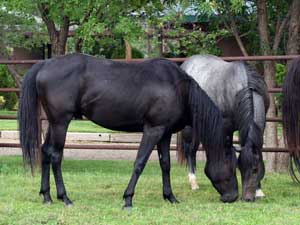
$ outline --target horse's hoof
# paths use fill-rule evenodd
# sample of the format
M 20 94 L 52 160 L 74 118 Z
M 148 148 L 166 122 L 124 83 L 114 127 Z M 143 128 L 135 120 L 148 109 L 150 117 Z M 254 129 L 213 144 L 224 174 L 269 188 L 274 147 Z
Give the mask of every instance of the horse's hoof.
M 199 185 L 197 184 L 192 184 L 191 187 L 192 190 L 195 191 L 199 189 Z
M 191 189 L 194 190 L 198 190 L 199 189 L 199 185 L 197 184 L 196 177 L 194 174 L 190 173 L 189 172 L 188 177 L 189 182 L 191 185 Z
M 48 194 L 41 194 L 39 195 L 43 195 L 43 204 L 47 205 L 51 205 L 53 202 L 50 195 Z
M 73 204 L 73 202 L 66 196 L 68 195 L 65 195 L 61 197 L 57 197 L 57 199 L 63 202 L 65 206 L 71 207 Z
M 43 200 L 43 204 L 46 205 L 51 205 L 53 202 L 51 199 L 49 200 Z
M 265 196 L 265 195 L 261 189 L 257 189 L 256 191 L 255 198 L 258 199 L 266 197 Z
M 68 207 L 72 207 L 73 206 L 73 202 L 71 200 L 67 198 L 68 199 L 64 199 L 63 201 L 65 206 Z
M 122 208 L 122 210 L 129 212 L 133 211 L 132 210 L 132 206 L 128 206 L 124 205 Z
M 175 204 L 179 203 L 179 201 L 175 198 L 176 197 L 172 194 L 168 195 L 164 195 L 164 199 L 169 201 L 170 203 Z
M 70 203 L 64 203 L 65 207 L 69 208 L 73 207 L 74 204 L 72 202 Z

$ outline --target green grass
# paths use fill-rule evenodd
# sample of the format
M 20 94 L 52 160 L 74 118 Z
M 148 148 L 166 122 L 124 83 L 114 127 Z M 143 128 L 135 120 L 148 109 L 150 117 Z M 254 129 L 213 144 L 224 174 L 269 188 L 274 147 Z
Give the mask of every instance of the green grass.
M 4 110 L 0 110 L 0 115 L 17 115 L 17 111 L 12 111 Z
M 107 133 L 114 132 L 114 131 L 101 127 L 90 121 L 72 120 L 69 126 L 68 131 L 71 132 L 82 132 L 101 133 Z M 0 130 L 16 130 L 18 129 L 18 125 L 16 120 L 1 120 L 0 118 Z M 0 110 L 0 115 L 17 115 L 17 112 L 15 111 L 10 111 Z
M 70 123 L 68 130 L 70 132 L 80 132 L 103 133 L 107 133 L 114 132 L 114 131 L 101 127 L 90 121 L 86 121 L 74 120 Z M 18 125 L 16 120 L 0 120 L 0 130 L 16 130 L 18 129 Z
M 20 157 L 0 157 L 0 224 L 139 224 L 212 224 L 299 224 L 300 218 L 300 187 L 292 182 L 290 177 L 286 174 L 267 174 L 263 182 L 263 188 L 267 197 L 254 203 L 246 203 L 239 201 L 232 204 L 224 204 L 219 201 L 219 196 L 203 173 L 203 165 L 201 165 L 197 174 L 200 182 L 200 190 L 192 192 L 189 187 L 187 180 L 186 168 L 178 167 L 174 161 L 172 168 L 172 183 L 174 193 L 182 203 L 173 205 L 162 199 L 161 173 L 157 161 L 150 162 L 147 166 L 138 183 L 133 203 L 135 208 L 130 212 L 120 210 L 123 204 L 122 195 L 131 175 L 133 161 L 92 161 L 64 160 L 63 167 L 63 173 L 69 196 L 74 202 L 74 206 L 70 208 L 66 207 L 60 202 L 55 199 L 55 188 L 53 178 L 51 174 L 51 191 L 54 202 L 51 206 L 42 205 L 42 199 L 38 195 L 40 180 L 39 174 L 32 178 L 28 173 L 24 173 L 22 166 L 22 161 Z

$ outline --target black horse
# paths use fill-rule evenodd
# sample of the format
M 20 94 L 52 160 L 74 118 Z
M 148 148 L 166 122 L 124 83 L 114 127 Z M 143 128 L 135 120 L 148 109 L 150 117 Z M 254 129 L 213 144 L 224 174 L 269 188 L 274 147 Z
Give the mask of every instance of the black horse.
M 291 63 L 288 72 L 287 72 L 283 86 L 283 101 L 282 106 L 283 128 L 284 138 L 286 144 L 289 149 L 291 158 L 290 171 L 292 176 L 296 181 L 300 182 L 295 173 L 293 165 L 293 161 L 297 170 L 300 171 L 300 58 L 295 58 Z
M 220 58 L 210 55 L 195 55 L 186 60 L 181 67 L 191 76 L 192 76 L 214 102 L 222 112 L 225 123 L 224 128 L 224 134 L 226 137 L 224 148 L 234 150 L 233 143 L 233 135 L 234 131 L 239 131 L 241 145 L 241 149 L 238 163 L 241 173 L 243 190 L 242 199 L 248 201 L 253 201 L 256 197 L 262 197 L 263 193 L 260 188 L 260 182 L 264 175 L 264 165 L 262 155 L 263 135 L 266 121 L 265 117 L 269 106 L 269 100 L 267 91 L 267 87 L 262 77 L 253 69 L 248 65 L 242 62 L 226 62 Z M 189 147 L 191 132 L 190 128 L 183 129 L 183 150 L 185 150 L 188 161 L 188 165 L 190 169 L 189 178 L 193 190 L 198 187 L 195 176 L 196 156 L 196 150 Z
M 186 124 L 193 127 L 192 145 L 197 148 L 201 140 L 207 153 L 208 159 L 206 167 L 207 175 L 221 196 L 222 202 L 234 202 L 238 196 L 237 178 L 235 173 L 236 165 L 236 158 L 234 152 L 223 150 L 223 126 L 221 113 L 210 99 L 194 80 L 178 67 L 175 63 L 161 59 L 150 60 L 142 63 L 122 63 L 109 60 L 99 60 L 90 56 L 78 54 L 73 54 L 40 62 L 33 66 L 24 79 L 19 108 L 20 139 L 24 158 L 33 168 L 37 157 L 37 138 L 38 134 L 37 117 L 37 105 L 40 100 L 47 115 L 49 122 L 49 128 L 42 149 L 42 173 L 40 194 L 43 194 L 45 204 L 51 202 L 49 180 L 51 163 L 55 179 L 57 190 L 57 197 L 67 205 L 72 204 L 67 195 L 62 176 L 61 165 L 66 134 L 68 126 L 72 118 L 84 116 L 94 122 L 109 129 L 132 132 L 144 132 L 137 155 L 132 176 L 123 196 L 125 201 L 124 207 L 132 207 L 132 200 L 136 184 L 155 145 L 157 146 L 163 181 L 163 197 L 173 203 L 177 202 L 172 191 L 170 181 L 170 160 L 169 149 L 171 134 L 183 129 Z

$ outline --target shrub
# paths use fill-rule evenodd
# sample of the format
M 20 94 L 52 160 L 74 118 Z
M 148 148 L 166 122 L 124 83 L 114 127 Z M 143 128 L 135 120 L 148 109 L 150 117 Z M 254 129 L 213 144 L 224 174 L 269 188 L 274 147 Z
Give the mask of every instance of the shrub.
M 0 87 L 2 88 L 6 88 L 15 87 L 15 83 L 10 74 L 8 71 L 7 66 L 1 65 L 0 66 Z M 1 93 L 1 97 L 2 96 L 4 101 L 2 106 L 1 107 L 2 109 L 13 110 L 15 107 L 18 100 L 16 93 Z M 1 106 L 1 102 L 0 104 Z

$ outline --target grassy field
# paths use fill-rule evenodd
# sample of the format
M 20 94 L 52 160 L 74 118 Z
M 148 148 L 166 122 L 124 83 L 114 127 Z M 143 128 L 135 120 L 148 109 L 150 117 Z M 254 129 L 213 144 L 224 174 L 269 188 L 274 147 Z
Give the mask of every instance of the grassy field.
M 254 203 L 246 203 L 239 201 L 232 204 L 224 204 L 219 201 L 218 195 L 202 172 L 203 165 L 200 165 L 198 176 L 200 183 L 200 190 L 194 192 L 190 191 L 187 181 L 186 169 L 178 166 L 174 162 L 172 168 L 172 183 L 174 193 L 181 202 L 180 204 L 172 205 L 162 199 L 161 173 L 157 161 L 150 162 L 147 166 L 137 185 L 133 211 L 129 212 L 120 209 L 123 204 L 122 195 L 131 175 L 133 161 L 91 161 L 65 160 L 63 166 L 65 182 L 70 197 L 74 202 L 74 206 L 70 208 L 66 207 L 55 199 L 55 189 L 53 179 L 51 175 L 51 190 L 54 203 L 49 206 L 42 205 L 42 199 L 38 195 L 40 179 L 39 174 L 32 178 L 28 173 L 24 173 L 20 157 L 0 157 L 0 224 L 139 224 L 217 224 L 300 224 L 300 186 L 293 183 L 287 174 L 267 174 L 263 182 L 263 188 L 267 197 Z
M 90 132 L 95 133 L 114 132 L 114 131 L 101 127 L 97 125 L 90 121 L 86 121 L 75 120 L 71 121 L 68 131 L 71 132 Z M 16 120 L 1 120 L 0 118 L 0 130 L 16 130 L 18 129 L 18 125 Z M 18 113 L 15 111 L 7 111 L 1 110 L 0 113 L 0 115 L 15 115 Z

